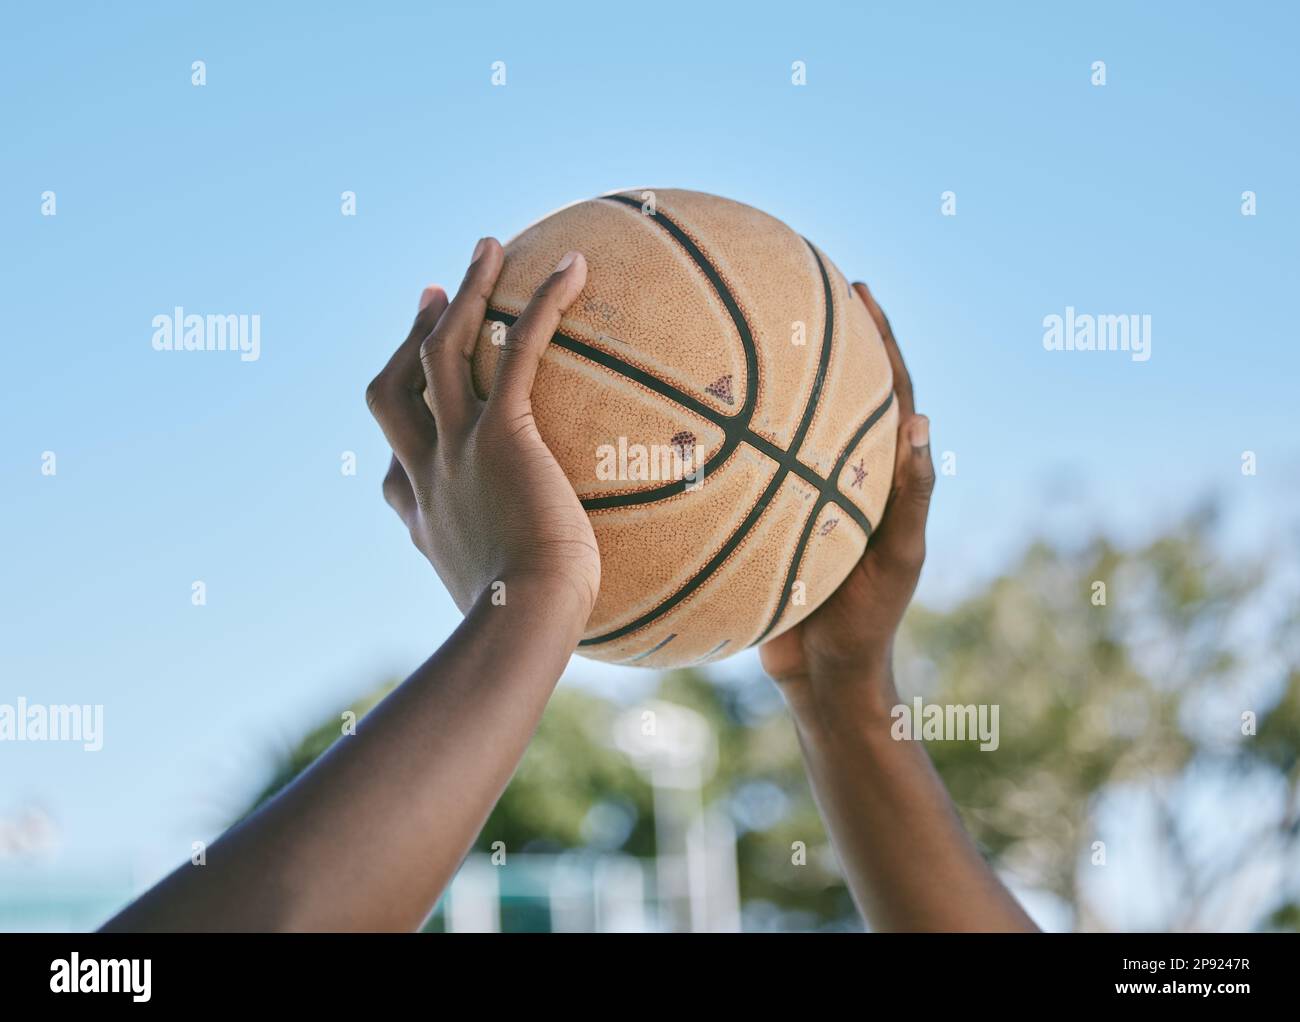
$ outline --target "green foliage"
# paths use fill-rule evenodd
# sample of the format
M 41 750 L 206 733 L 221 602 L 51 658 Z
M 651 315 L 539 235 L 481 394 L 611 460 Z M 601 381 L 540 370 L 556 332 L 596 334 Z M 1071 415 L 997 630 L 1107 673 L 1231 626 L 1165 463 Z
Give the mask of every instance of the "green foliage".
M 292 781 L 295 777 L 309 766 L 343 735 L 343 718 L 341 714 L 317 726 L 299 741 L 276 763 L 272 777 L 244 814 L 246 816 L 271 798 Z M 346 708 L 358 721 L 396 687 L 396 682 L 389 682 L 364 695 Z
M 537 733 L 513 778 L 476 842 L 477 849 L 486 850 L 497 840 L 518 851 L 555 851 L 589 844 L 584 826 L 596 807 L 605 803 L 632 818 L 631 833 L 619 847 L 634 854 L 652 856 L 654 844 L 650 789 L 623 754 L 614 748 L 610 738 L 616 706 L 577 689 L 563 688 L 554 694 Z
M 1158 876 L 1127 875 L 1126 884 L 1168 888 L 1174 906 L 1159 925 L 1189 929 L 1214 925 L 1215 897 L 1262 862 L 1295 866 L 1300 825 L 1300 663 L 1294 643 L 1300 611 L 1269 617 L 1265 566 L 1230 562 L 1214 552 L 1214 510 L 1203 510 L 1137 549 L 1120 549 L 1101 537 L 1072 549 L 1033 543 L 1010 569 L 947 610 L 914 606 L 898 643 L 899 694 L 941 704 L 996 704 L 1000 711 L 1000 747 L 982 752 L 976 742 L 934 742 L 927 747 L 973 835 L 992 861 L 1024 886 L 1051 893 L 1072 910 L 1081 929 L 1123 925 L 1097 906 L 1088 851 L 1095 840 L 1120 837 L 1104 811 L 1117 794 L 1140 792 L 1151 798 L 1153 860 L 1161 863 Z M 693 708 L 710 722 L 717 735 L 720 761 L 705 798 L 735 810 L 742 900 L 784 914 L 787 926 L 850 925 L 856 920 L 807 786 L 793 730 L 772 684 L 761 676 L 721 685 L 695 670 L 663 675 L 657 697 Z M 558 690 L 524 759 L 476 843 L 483 851 L 499 840 L 513 851 L 583 848 L 654 855 L 653 801 L 647 782 L 612 743 L 613 720 L 624 708 L 582 690 Z M 1191 807 L 1211 778 L 1243 793 L 1271 790 L 1279 809 L 1236 844 L 1215 839 L 1216 827 L 1232 830 L 1234 819 Z M 1280 890 L 1256 898 L 1254 925 L 1276 929 L 1300 927 L 1299 892 Z M 308 735 L 282 764 L 263 800 L 318 756 L 339 734 L 330 721 Z M 1245 620 L 1265 635 L 1250 649 L 1228 639 Z M 1257 714 L 1257 735 L 1242 735 L 1243 711 Z M 387 692 L 382 688 L 353 707 L 362 713 Z M 793 849 L 807 849 L 807 864 L 792 863 Z M 1097 582 L 1105 582 L 1106 603 L 1097 600 Z

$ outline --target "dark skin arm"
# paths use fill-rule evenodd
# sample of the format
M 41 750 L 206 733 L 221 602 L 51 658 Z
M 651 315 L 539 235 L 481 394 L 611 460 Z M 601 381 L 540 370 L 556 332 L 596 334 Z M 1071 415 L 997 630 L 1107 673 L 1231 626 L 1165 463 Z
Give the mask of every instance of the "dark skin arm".
M 832 597 L 805 620 L 760 648 L 764 670 L 778 682 L 791 709 L 811 784 L 856 903 L 874 929 L 914 931 L 1023 931 L 1037 928 L 977 851 L 921 743 L 891 738 L 891 709 L 900 702 L 893 676 L 893 637 L 916 587 L 925 554 L 925 527 L 935 475 L 930 452 L 928 419 L 916 413 L 911 381 L 887 319 L 864 284 L 853 285 L 871 313 L 889 354 L 900 415 L 894 479 L 887 509 L 859 564 Z
M 367 397 L 396 455 L 383 487 L 388 498 L 467 616 L 449 641 L 364 720 L 356 735 L 342 740 L 279 796 L 212 844 L 204 867 L 182 866 L 105 925 L 106 931 L 414 929 L 419 926 L 458 867 L 514 769 L 593 606 L 601 575 L 594 537 L 578 499 L 537 432 L 528 397 L 537 366 L 564 310 L 581 289 L 586 267 L 579 256 L 549 279 L 510 332 L 489 401 L 478 400 L 469 381 L 469 358 L 502 257 L 499 244 L 485 238 L 453 303 L 437 288 L 427 289 L 412 333 L 371 387 Z M 765 669 L 780 683 L 793 712 L 810 778 L 858 904 L 877 929 L 1033 929 L 1029 920 L 974 849 L 923 749 L 889 738 L 889 708 L 897 702 L 890 665 L 894 632 L 913 591 L 924 555 L 924 524 L 933 480 L 926 421 L 914 413 L 910 382 L 884 317 L 864 287 L 857 285 L 889 347 L 900 408 L 899 452 L 889 509 L 859 566 L 829 602 L 761 650 Z M 493 583 L 505 583 L 505 605 L 492 601 Z
M 536 431 L 529 398 L 534 372 L 562 314 L 583 287 L 587 267 L 580 256 L 548 279 L 508 334 L 489 401 L 478 400 L 470 383 L 469 360 L 503 256 L 499 243 L 485 238 L 454 302 L 438 288 L 427 289 L 411 334 L 367 392 L 370 405 L 396 455 L 384 488 L 420 550 L 429 557 L 466 617 L 448 641 L 346 737 L 272 801 L 212 843 L 203 866 L 183 865 L 107 923 L 105 931 L 412 930 L 419 927 L 456 871 L 514 770 L 591 612 L 601 573 L 592 527 L 572 488 Z M 493 601 L 494 583 L 505 583 L 505 605 Z

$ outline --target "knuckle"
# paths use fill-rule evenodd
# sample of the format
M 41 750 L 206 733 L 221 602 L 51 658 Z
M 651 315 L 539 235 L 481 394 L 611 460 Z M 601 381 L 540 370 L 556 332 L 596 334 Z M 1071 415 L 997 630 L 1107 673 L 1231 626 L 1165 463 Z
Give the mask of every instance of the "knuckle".
M 419 508 L 428 508 L 432 505 L 433 492 L 431 487 L 426 483 L 420 484 L 413 481 L 412 488 L 413 502 Z
M 489 260 L 481 258 L 470 264 L 466 271 L 457 298 L 462 295 L 471 296 L 476 300 L 486 301 L 490 298 L 495 282 L 494 278 L 489 271 Z
M 509 355 L 516 358 L 532 346 L 543 336 L 549 339 L 554 332 L 554 328 L 547 325 L 548 321 L 554 317 L 549 313 L 538 309 L 538 314 L 521 319 L 516 327 L 512 327 L 507 333 L 505 343 L 502 350 L 504 355 Z
M 888 561 L 895 572 L 907 576 L 917 574 L 923 565 L 925 557 L 925 544 L 923 539 L 915 542 L 907 543 L 891 549 Z
M 526 430 L 532 425 L 533 417 L 530 409 L 504 404 L 500 404 L 485 411 L 484 417 L 488 428 L 489 437 L 495 439 L 492 435 L 513 437 Z
M 504 344 L 501 349 L 501 358 L 503 362 L 509 364 L 519 359 L 522 352 L 528 347 L 530 335 L 529 325 L 521 319 L 522 326 L 513 326 L 507 331 Z
M 521 437 L 530 436 L 536 427 L 530 409 L 512 406 L 507 403 L 489 403 L 480 421 L 475 440 L 482 450 L 488 451 L 504 446 L 513 446 Z
M 562 274 L 556 273 L 547 277 L 537 289 L 534 294 L 530 303 L 536 313 L 543 315 L 557 313 L 559 309 L 558 290 Z
M 381 488 L 382 495 L 387 503 L 396 510 L 400 510 L 406 486 L 403 474 L 399 475 L 397 470 L 390 469 L 383 480 Z
M 365 395 L 367 405 L 373 412 L 381 401 L 386 387 L 386 379 L 382 372 L 373 378 L 366 388 Z

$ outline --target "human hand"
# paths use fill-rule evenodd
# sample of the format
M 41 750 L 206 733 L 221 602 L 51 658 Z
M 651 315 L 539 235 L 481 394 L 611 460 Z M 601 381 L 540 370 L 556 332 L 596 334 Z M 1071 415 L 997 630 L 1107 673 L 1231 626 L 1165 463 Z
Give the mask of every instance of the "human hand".
M 564 313 L 586 284 L 587 265 L 580 253 L 567 254 L 508 331 L 489 396 L 480 400 L 472 384 L 471 359 L 504 255 L 499 242 L 487 237 L 479 242 L 459 291 L 449 303 L 441 287 L 426 288 L 412 332 L 367 390 L 367 402 L 395 454 L 382 491 L 409 530 L 414 544 L 428 558 L 463 613 L 496 582 L 505 582 L 507 602 L 514 584 L 555 603 L 555 611 L 571 612 L 581 629 L 593 607 L 600 583 L 600 560 L 593 530 L 575 491 L 538 432 L 529 397 L 538 365 Z
M 912 384 L 888 321 L 865 285 L 857 282 L 853 287 L 867 306 L 883 338 L 892 368 L 899 418 L 894 478 L 886 509 L 858 564 L 832 596 L 803 621 L 759 647 L 763 667 L 782 687 L 795 712 L 839 713 L 845 709 L 885 710 L 894 703 L 891 662 L 894 635 L 916 587 L 925 554 L 925 527 L 935 475 L 930 453 L 928 419 L 915 413 Z

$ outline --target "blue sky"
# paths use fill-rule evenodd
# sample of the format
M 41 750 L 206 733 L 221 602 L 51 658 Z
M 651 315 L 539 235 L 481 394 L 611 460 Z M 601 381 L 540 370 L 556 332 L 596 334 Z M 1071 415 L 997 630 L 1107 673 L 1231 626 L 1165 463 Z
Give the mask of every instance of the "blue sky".
M 0 45 L 0 234 L 4 239 L 5 372 L 0 373 L 0 522 L 4 539 L 0 699 L 105 704 L 106 747 L 92 756 L 62 745 L 0 745 L 0 820 L 36 803 L 48 808 L 64 834 L 55 869 L 157 873 L 236 812 L 263 778 L 270 753 L 358 691 L 412 668 L 455 626 L 457 612 L 380 497 L 387 451 L 363 404 L 363 388 L 407 330 L 422 285 L 456 282 L 479 235 L 507 237 L 556 206 L 615 188 L 644 184 L 714 191 L 770 211 L 818 243 L 850 277 L 867 280 L 893 320 L 940 450 L 956 453 L 957 475 L 939 480 L 923 595 L 939 600 L 995 568 L 1031 533 L 1069 539 L 1096 528 L 1135 538 L 1213 489 L 1237 505 L 1243 543 L 1270 527 L 1298 465 L 1293 386 L 1300 375 L 1291 300 L 1298 274 L 1296 14 L 1280 5 L 1009 5 L 993 12 L 962 4 L 808 4 L 773 5 L 324 5 L 40 5 L 12 15 Z M 262 359 L 155 353 L 150 320 L 174 308 L 261 315 Z M 1044 351 L 1042 319 L 1065 311 L 1152 316 L 1152 357 Z M 617 693 L 642 691 L 644 674 L 575 661 L 571 676 Z M 1259 477 L 1242 479 L 1241 451 L 1257 452 Z M 190 605 L 192 580 L 207 583 L 208 606 Z M 791 61 L 806 61 L 808 85 L 790 85 Z M 339 473 L 342 451 L 358 454 L 356 478 Z M 1240 215 L 1244 190 L 1258 193 L 1258 216 Z M 339 214 L 343 191 L 356 192 L 358 216 Z M 207 85 L 190 85 L 192 61 L 206 61 Z M 1107 85 L 1089 84 L 1094 60 L 1107 62 Z M 945 190 L 957 193 L 957 216 L 939 215 Z M 45 450 L 57 453 L 58 476 L 40 475 Z M 57 216 L 40 215 L 44 191 L 56 192 Z M 506 61 L 507 86 L 489 83 L 496 60 Z

